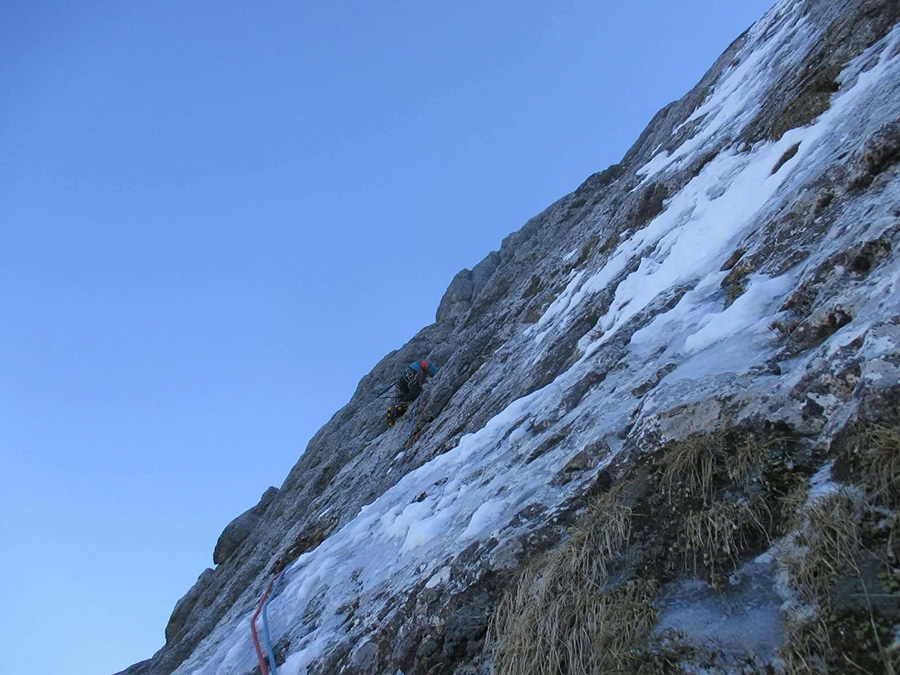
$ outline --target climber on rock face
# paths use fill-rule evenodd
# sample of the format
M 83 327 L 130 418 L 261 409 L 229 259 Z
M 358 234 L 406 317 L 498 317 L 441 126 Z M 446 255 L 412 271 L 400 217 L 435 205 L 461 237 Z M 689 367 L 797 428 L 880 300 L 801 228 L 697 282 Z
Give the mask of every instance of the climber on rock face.
M 388 427 L 393 426 L 395 420 L 403 414 L 408 408 L 421 394 L 423 386 L 427 381 L 429 377 L 436 375 L 438 371 L 437 367 L 424 359 L 412 363 L 404 369 L 396 381 L 394 402 L 389 406 L 387 414 Z

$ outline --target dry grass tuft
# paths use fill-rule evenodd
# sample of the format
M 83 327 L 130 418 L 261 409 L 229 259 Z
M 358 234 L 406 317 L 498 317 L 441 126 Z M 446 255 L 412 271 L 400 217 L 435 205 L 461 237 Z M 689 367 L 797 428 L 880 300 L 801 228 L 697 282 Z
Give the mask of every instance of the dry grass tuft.
M 778 554 L 778 559 L 790 575 L 790 585 L 805 606 L 811 608 L 811 612 L 799 616 L 789 623 L 787 640 L 781 651 L 785 672 L 791 675 L 805 673 L 830 673 L 828 664 L 837 661 L 828 622 L 833 591 L 840 580 L 848 575 L 858 575 L 856 559 L 862 545 L 860 515 L 863 505 L 860 495 L 849 489 L 840 489 L 808 503 L 800 512 L 800 530 L 786 540 Z
M 616 487 L 595 500 L 570 534 L 569 542 L 559 552 L 559 559 L 555 564 L 563 566 L 564 573 L 571 572 L 593 580 L 600 585 L 607 580 L 607 564 L 627 543 L 630 536 L 632 509 L 623 504 L 621 498 L 621 487 Z
M 778 500 L 781 515 L 785 522 L 788 531 L 798 530 L 802 527 L 804 519 L 806 515 L 806 503 L 808 498 L 809 488 L 809 479 L 804 479 L 799 482 L 785 494 L 780 496 Z
M 863 461 L 872 494 L 875 498 L 891 508 L 900 504 L 900 427 L 880 425 L 872 428 L 866 433 L 867 449 L 863 456 Z
M 828 672 L 827 663 L 834 660 L 835 655 L 827 626 L 824 621 L 817 618 L 799 625 L 793 624 L 788 625 L 786 645 L 781 652 L 781 657 L 783 665 L 782 670 L 786 675 L 815 675 Z
M 816 673 L 900 673 L 900 652 L 897 629 L 900 612 L 898 606 L 900 583 L 896 581 L 898 553 L 896 542 L 900 512 L 900 429 L 895 422 L 871 426 L 858 425 L 838 461 L 843 463 L 842 471 L 852 477 L 856 487 L 844 487 L 805 502 L 792 523 L 797 531 L 785 539 L 777 555 L 795 597 L 788 624 L 788 638 L 780 653 L 784 672 L 789 675 Z
M 727 573 L 737 565 L 741 549 L 746 548 L 749 536 L 754 532 L 766 536 L 767 528 L 764 520 L 771 520 L 771 516 L 763 498 L 743 499 L 735 501 L 720 501 L 701 511 L 696 511 L 687 515 L 682 530 L 685 541 L 685 565 L 690 558 L 695 574 L 700 561 L 707 570 L 711 585 L 718 589 Z
M 726 467 L 729 478 L 741 485 L 747 483 L 754 475 L 765 467 L 767 462 L 769 449 L 781 440 L 773 439 L 767 442 L 762 442 L 751 434 L 746 434 L 738 443 L 736 450 L 727 460 Z
M 662 469 L 661 485 L 671 501 L 682 496 L 702 497 L 704 504 L 712 503 L 714 495 L 714 482 L 719 466 L 728 457 L 724 434 L 711 434 L 702 436 L 688 438 L 678 443 L 666 452 L 660 461 Z
M 491 624 L 489 642 L 494 651 L 493 670 L 498 675 L 518 675 L 525 673 L 540 675 L 614 673 L 632 672 L 633 648 L 649 631 L 657 619 L 651 603 L 657 589 L 655 582 L 637 579 L 609 587 L 607 566 L 627 543 L 630 533 L 631 509 L 621 503 L 621 490 L 615 489 L 600 497 L 589 509 L 565 544 L 526 569 L 500 602 Z
M 862 543 L 859 516 L 862 505 L 859 496 L 849 489 L 842 489 L 817 499 L 803 510 L 805 526 L 793 539 L 793 547 L 801 554 L 782 556 L 782 560 L 796 586 L 812 605 L 829 600 L 835 582 L 855 566 L 855 557 Z
M 654 583 L 639 579 L 630 581 L 614 589 L 601 589 L 574 576 L 547 578 L 537 570 L 530 570 L 521 577 L 513 592 L 506 595 L 498 608 L 491 628 L 494 647 L 493 672 L 499 675 L 519 675 L 526 673 L 533 675 L 593 675 L 597 673 L 630 673 L 635 658 L 632 649 L 649 631 L 656 622 L 656 614 L 650 603 L 658 590 Z

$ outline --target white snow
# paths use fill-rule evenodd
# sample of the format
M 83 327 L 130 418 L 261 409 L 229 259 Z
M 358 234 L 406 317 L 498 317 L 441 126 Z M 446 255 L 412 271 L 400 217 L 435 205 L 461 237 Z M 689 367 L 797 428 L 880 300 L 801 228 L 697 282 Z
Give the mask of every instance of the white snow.
M 428 579 L 429 589 L 448 581 L 450 573 L 447 565 L 435 566 L 460 552 L 473 541 L 505 525 L 518 510 L 546 484 L 546 467 L 537 461 L 509 472 L 509 462 L 524 463 L 517 455 L 525 436 L 519 431 L 515 445 L 508 431 L 521 429 L 523 418 L 537 414 L 550 394 L 544 390 L 514 402 L 476 433 L 464 436 L 456 447 L 407 475 L 374 502 L 361 509 L 357 517 L 315 549 L 304 554 L 286 570 L 281 592 L 269 605 L 271 637 L 276 641 L 293 629 L 310 605 L 320 608 L 312 624 L 304 626 L 303 635 L 281 672 L 299 675 L 324 648 L 342 622 L 337 609 L 359 596 L 376 608 L 384 607 L 384 598 L 398 595 L 392 589 L 408 587 L 414 578 Z M 247 616 L 224 640 L 204 664 L 189 671 L 183 666 L 178 672 L 225 675 L 252 668 L 255 657 L 247 637 Z M 516 495 L 514 499 L 499 495 L 506 492 Z
M 301 675 L 301 673 L 306 673 L 309 664 L 320 654 L 311 647 L 307 647 L 289 655 L 282 666 L 278 670 L 278 675 Z M 194 671 L 199 673 L 204 671 Z
M 567 310 L 572 302 L 573 297 L 580 283 L 584 276 L 584 271 L 571 274 L 571 278 L 565 289 L 547 309 L 539 320 L 537 326 L 541 327 L 553 320 L 553 318 Z
M 810 488 L 807 495 L 807 506 L 828 495 L 840 491 L 840 485 L 833 481 L 831 477 L 831 471 L 835 461 L 831 460 L 822 466 L 816 474 L 811 479 L 810 484 Z
M 498 518 L 504 511 L 508 501 L 501 499 L 492 499 L 479 507 L 472 516 L 467 527 L 459 537 L 460 541 L 474 538 L 488 531 L 498 524 Z
M 427 589 L 431 589 L 448 582 L 451 576 L 451 568 L 448 566 L 444 566 L 427 581 L 425 586 Z
M 695 284 L 705 277 L 716 274 L 727 256 L 747 230 L 759 222 L 757 215 L 779 187 L 787 174 L 782 172 L 771 175 L 772 166 L 793 142 L 794 134 L 786 134 L 782 141 L 765 145 L 750 153 L 723 152 L 669 202 L 667 209 L 643 229 L 621 244 L 612 260 L 582 287 L 581 294 L 568 305 L 570 309 L 589 292 L 604 287 L 632 256 L 643 254 L 639 268 L 618 285 L 612 305 L 598 323 L 602 335 L 585 349 L 589 353 L 601 346 L 623 325 L 646 307 L 661 293 L 684 283 Z
M 754 275 L 747 290 L 727 308 L 721 312 L 706 315 L 700 322 L 701 328 L 685 340 L 685 351 L 689 353 L 699 351 L 723 339 L 731 338 L 740 332 L 750 331 L 759 334 L 768 334 L 770 331 L 767 319 L 760 319 L 772 315 L 773 306 L 793 287 L 793 278 L 789 275 L 769 279 L 763 275 Z

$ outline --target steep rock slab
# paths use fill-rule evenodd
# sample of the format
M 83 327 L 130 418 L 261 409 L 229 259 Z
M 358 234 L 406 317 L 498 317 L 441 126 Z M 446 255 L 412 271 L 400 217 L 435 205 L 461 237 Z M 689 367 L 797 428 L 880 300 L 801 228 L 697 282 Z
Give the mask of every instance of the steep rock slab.
M 687 436 L 742 424 L 783 424 L 803 449 L 826 446 L 862 408 L 885 406 L 900 378 L 898 221 L 900 198 L 892 133 L 900 112 L 900 35 L 895 2 L 783 2 L 734 43 L 694 90 L 658 115 L 620 164 L 591 178 L 505 239 L 499 251 L 451 285 L 436 322 L 379 363 L 361 382 L 349 404 L 321 429 L 241 547 L 198 592 L 190 622 L 140 673 L 248 674 L 256 662 L 246 633 L 250 613 L 272 573 L 285 569 L 281 593 L 271 602 L 271 625 L 283 673 L 461 673 L 479 663 L 487 616 L 523 560 L 555 545 L 590 494 L 607 491 L 640 458 Z M 429 422 L 417 444 L 406 449 L 410 420 L 387 431 L 377 397 L 406 362 L 423 356 L 443 365 L 421 414 Z

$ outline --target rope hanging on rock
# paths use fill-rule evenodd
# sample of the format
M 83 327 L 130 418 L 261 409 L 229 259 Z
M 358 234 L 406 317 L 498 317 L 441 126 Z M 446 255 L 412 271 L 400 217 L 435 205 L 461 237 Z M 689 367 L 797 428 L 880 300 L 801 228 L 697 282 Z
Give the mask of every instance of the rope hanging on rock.
M 419 405 L 419 399 L 421 396 L 415 400 L 415 401 L 407 412 L 409 413 L 409 417 L 413 420 L 411 428 L 404 447 L 408 448 L 412 445 L 413 439 L 412 441 L 416 428 L 416 415 Z
M 408 449 L 417 441 L 421 430 L 421 418 L 425 407 L 425 403 L 429 395 L 429 391 L 427 389 L 417 398 L 411 411 L 410 414 L 413 419 L 413 424 L 404 448 Z
M 269 659 L 270 669 L 271 675 L 277 675 L 277 670 L 274 650 L 271 641 L 267 616 L 268 605 L 276 595 L 279 584 L 284 572 L 284 570 L 274 578 L 274 584 L 270 583 L 271 592 L 269 593 L 269 597 L 265 599 L 262 607 L 263 633 L 264 643 Z
M 250 622 L 251 634 L 254 646 L 257 656 L 261 675 L 269 675 L 268 669 L 260 645 L 256 628 L 256 621 L 264 606 L 268 598 L 276 578 L 270 580 L 262 597 L 259 602 L 255 612 L 252 617 Z

